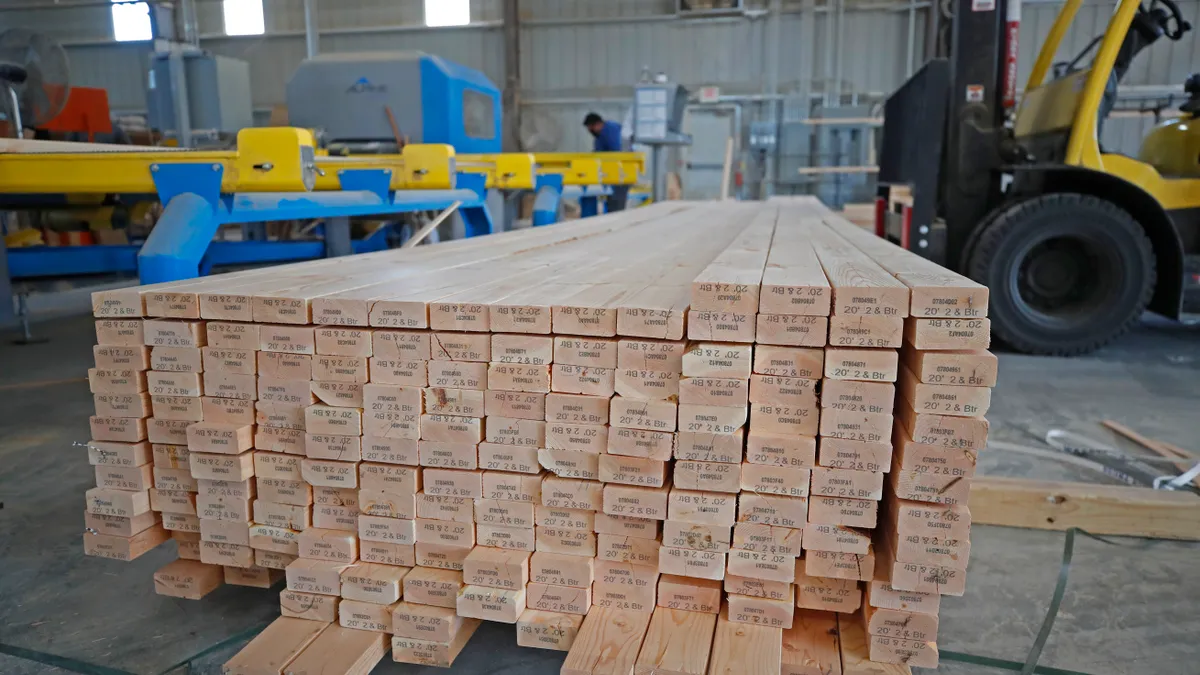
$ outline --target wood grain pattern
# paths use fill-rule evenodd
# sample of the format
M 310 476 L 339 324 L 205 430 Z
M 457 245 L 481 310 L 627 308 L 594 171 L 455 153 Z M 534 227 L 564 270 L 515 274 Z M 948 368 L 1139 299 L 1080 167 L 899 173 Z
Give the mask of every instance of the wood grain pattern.
M 795 614 L 792 627 L 782 632 L 782 658 L 780 671 L 781 675 L 840 675 L 842 671 L 841 664 L 841 654 L 838 627 L 838 619 L 835 613 L 802 609 L 798 609 Z
M 778 675 L 782 658 L 782 629 L 732 622 L 728 618 L 728 607 L 723 606 L 717 621 L 708 671 L 708 675 Z
M 332 624 L 307 646 L 284 670 L 284 675 L 368 675 L 388 651 L 388 634 L 356 630 Z
M 710 613 L 675 610 L 660 607 L 655 609 L 634 670 L 635 675 L 705 675 L 717 617 Z
M 586 617 L 560 671 L 561 675 L 631 675 L 651 617 L 652 612 L 638 612 L 602 607 L 593 607 Z
M 877 663 L 869 660 L 869 649 L 868 640 L 861 615 L 838 615 L 838 627 L 841 651 L 842 675 L 911 675 L 911 670 L 907 665 L 897 664 Z
M 1062 531 L 1076 526 L 1096 534 L 1132 536 L 1195 541 L 1200 539 L 1200 498 L 1188 492 L 1157 491 L 1146 488 L 1004 478 L 983 476 L 974 478 L 969 504 L 974 523 Z

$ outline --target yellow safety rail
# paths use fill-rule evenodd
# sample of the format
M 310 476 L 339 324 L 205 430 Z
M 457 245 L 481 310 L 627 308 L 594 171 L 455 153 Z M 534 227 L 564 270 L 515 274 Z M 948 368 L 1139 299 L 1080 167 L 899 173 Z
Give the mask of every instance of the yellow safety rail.
M 447 145 L 408 145 L 400 155 L 340 157 L 319 153 L 310 130 L 285 127 L 243 129 L 238 135 L 236 150 L 200 151 L 136 148 L 117 145 L 79 144 L 76 152 L 67 144 L 53 143 L 40 150 L 34 142 L 17 146 L 17 152 L 0 152 L 0 194 L 61 194 L 156 193 L 153 175 L 161 165 L 176 163 L 210 163 L 222 172 L 222 192 L 292 192 L 341 189 L 338 172 L 347 169 L 391 169 L 391 189 L 449 189 L 454 186 L 455 152 Z
M 606 152 L 602 153 L 535 153 L 534 158 L 539 170 L 544 172 L 563 174 L 565 185 L 631 185 L 636 183 L 639 177 L 645 170 L 645 158 L 642 153 L 632 152 Z
M 534 155 L 526 153 L 503 153 L 501 154 L 473 154 L 459 155 L 457 165 L 459 171 L 467 173 L 481 173 L 487 176 L 486 188 L 533 190 L 535 186 L 536 170 Z

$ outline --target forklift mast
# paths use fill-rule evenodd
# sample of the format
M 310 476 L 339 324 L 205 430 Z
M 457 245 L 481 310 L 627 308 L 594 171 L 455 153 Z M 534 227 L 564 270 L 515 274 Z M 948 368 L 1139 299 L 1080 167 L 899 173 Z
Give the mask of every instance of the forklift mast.
M 1015 97 L 1017 20 L 1018 0 L 952 0 L 950 17 L 937 16 L 935 57 L 886 101 L 881 152 L 877 209 L 877 233 L 938 263 L 956 270 L 971 233 L 1001 200 L 1000 170 L 1003 165 L 1006 105 Z M 911 196 L 911 204 L 892 204 L 893 187 L 907 188 Z

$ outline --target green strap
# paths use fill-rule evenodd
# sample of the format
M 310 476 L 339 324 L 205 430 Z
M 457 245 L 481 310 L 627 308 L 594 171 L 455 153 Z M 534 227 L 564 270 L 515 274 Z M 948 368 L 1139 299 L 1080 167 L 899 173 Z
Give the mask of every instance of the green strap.
M 75 659 L 0 643 L 0 654 L 3 654 L 84 675 L 138 675 L 127 671 L 98 665 Z M 254 637 L 268 626 L 267 622 L 247 629 L 208 647 L 174 664 L 162 671 L 157 675 L 167 675 L 200 659 L 211 654 Z
M 1022 662 L 976 655 L 948 650 L 940 650 L 939 655 L 942 660 L 982 666 L 1015 672 L 1021 672 L 1024 666 Z M 1032 672 L 1036 675 L 1089 675 L 1083 672 L 1043 666 L 1035 666 Z
M 230 646 L 252 638 L 264 630 L 271 622 L 266 622 L 245 630 L 200 651 L 161 671 L 158 675 L 168 675 L 177 669 L 185 666 L 189 666 L 196 660 Z
M 46 665 L 82 675 L 137 675 L 127 671 L 91 664 L 83 661 L 0 643 L 0 654 L 5 654 L 13 657 Z
M 1077 528 L 1070 528 L 1066 532 L 1058 579 L 1046 614 L 1041 627 L 1020 671 L 1021 675 L 1033 675 L 1043 650 L 1051 632 L 1064 598 L 1073 557 L 1074 541 Z
M 1081 672 L 1047 667 L 1037 665 L 1051 632 L 1064 598 L 1073 558 L 1074 543 L 1077 534 L 1108 545 L 1137 549 L 1149 548 L 1154 542 L 1147 540 L 1134 544 L 1122 544 L 1103 537 L 1092 534 L 1081 528 L 1073 527 L 1066 530 L 1064 545 L 1058 578 L 1050 603 L 1037 636 L 1023 663 L 1019 662 L 980 656 L 946 650 L 940 651 L 940 657 L 947 660 L 997 668 L 1028 675 L 1087 675 Z

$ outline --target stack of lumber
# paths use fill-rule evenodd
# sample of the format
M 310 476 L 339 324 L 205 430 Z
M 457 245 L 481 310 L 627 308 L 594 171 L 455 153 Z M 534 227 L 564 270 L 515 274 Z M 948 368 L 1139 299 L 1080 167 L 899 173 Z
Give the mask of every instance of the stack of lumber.
M 897 673 L 936 662 L 937 597 L 962 591 L 970 519 L 964 504 L 975 453 L 986 440 L 986 393 L 995 380 L 995 362 L 986 352 L 986 289 L 863 233 L 810 199 L 767 203 L 668 203 L 549 228 L 96 294 L 96 368 L 89 375 L 97 406 L 88 456 L 97 467 L 97 487 L 88 493 L 86 552 L 127 561 L 172 538 L 180 557 L 154 575 L 157 593 L 197 599 L 226 583 L 270 588 L 283 577 L 280 618 L 227 665 L 228 672 L 366 673 L 389 650 L 398 662 L 450 667 L 482 620 L 513 624 L 522 646 L 567 651 L 563 673 Z M 951 307 L 967 310 L 975 331 L 965 338 Z
M 874 577 L 866 587 L 864 613 L 871 660 L 934 668 L 938 661 L 936 641 L 940 595 L 963 596 L 970 549 L 971 516 L 967 503 L 979 451 L 985 448 L 989 427 L 985 418 L 999 371 L 997 358 L 987 351 L 990 344 L 990 323 L 987 318 L 988 289 L 847 224 L 829 220 L 831 227 L 910 289 L 910 304 L 903 328 L 903 343 L 897 368 L 891 459 L 874 544 L 877 553 Z

